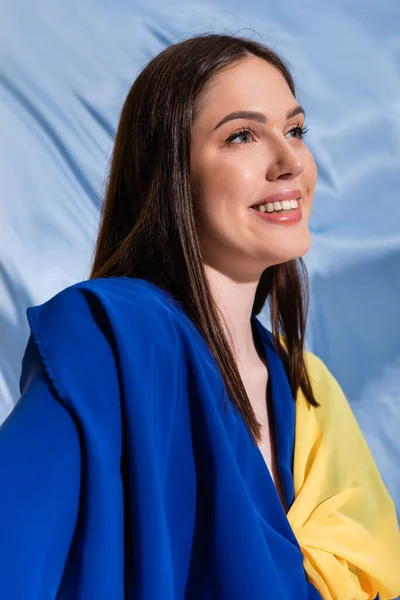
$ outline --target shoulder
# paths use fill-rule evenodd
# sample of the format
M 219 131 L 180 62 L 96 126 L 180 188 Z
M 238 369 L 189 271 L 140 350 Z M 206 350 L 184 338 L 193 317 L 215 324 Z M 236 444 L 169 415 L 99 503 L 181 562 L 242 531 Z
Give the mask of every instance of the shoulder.
M 42 328 L 48 332 L 52 331 L 60 337 L 67 334 L 69 338 L 73 331 L 94 335 L 96 331 L 103 330 L 104 334 L 128 326 L 137 327 L 139 333 L 143 328 L 148 336 L 163 323 L 166 327 L 169 322 L 173 321 L 180 309 L 172 295 L 146 280 L 126 277 L 110 277 L 79 282 L 63 290 L 41 305 L 29 307 L 27 311 L 28 320 L 32 329 Z
M 322 416 L 326 417 L 330 413 L 339 411 L 343 406 L 348 407 L 348 402 L 339 383 L 322 359 L 312 352 L 306 350 L 304 353 L 304 360 L 315 398 L 320 405 L 317 409 L 308 403 L 300 388 L 297 393 L 296 402 L 303 412 L 315 412 Z M 287 352 L 286 338 L 282 335 L 278 336 L 281 344 Z M 273 340 L 272 333 L 264 327 L 263 328 L 273 346 Z
M 297 416 L 300 420 L 302 416 L 309 421 L 312 414 L 312 420 L 324 431 L 328 429 L 337 431 L 341 428 L 345 429 L 348 424 L 352 429 L 356 424 L 354 415 L 347 398 L 340 384 L 322 359 L 310 351 L 306 351 L 304 355 L 307 370 L 315 397 L 320 406 L 316 408 L 310 405 L 306 400 L 300 389 L 296 398 L 297 406 Z
M 341 404 L 348 402 L 338 382 L 322 359 L 312 352 L 304 350 L 304 360 L 307 371 L 315 397 L 322 409 L 318 408 L 319 412 L 325 412 Z M 315 410 L 306 400 L 300 388 L 296 400 L 298 404 L 307 406 L 310 411 Z M 287 349 L 285 337 L 280 335 L 280 341 L 285 350 Z M 268 332 L 271 338 L 273 335 Z
M 28 309 L 32 312 L 48 312 L 52 310 L 73 311 L 87 306 L 96 301 L 109 308 L 121 308 L 129 304 L 141 309 L 144 313 L 157 308 L 164 312 L 176 304 L 171 294 L 152 283 L 144 279 L 125 277 L 109 277 L 78 282 L 64 289 L 42 304 Z
M 158 360 L 165 361 L 174 354 L 164 351 L 172 347 L 176 338 L 177 308 L 171 295 L 145 280 L 122 277 L 113 277 L 79 282 L 61 291 L 45 303 L 27 308 L 27 315 L 33 338 L 48 374 L 59 396 L 66 400 L 68 395 L 65 389 L 69 380 L 80 378 L 82 382 L 90 376 L 103 380 L 104 385 L 109 385 L 112 380 L 117 385 L 119 363 L 125 355 L 157 356 Z
M 312 352 L 308 351 L 304 351 L 304 356 L 306 367 L 310 378 L 315 388 L 316 393 L 323 393 L 324 389 L 328 386 L 328 387 L 335 383 L 338 385 L 336 380 L 326 365 L 321 358 Z

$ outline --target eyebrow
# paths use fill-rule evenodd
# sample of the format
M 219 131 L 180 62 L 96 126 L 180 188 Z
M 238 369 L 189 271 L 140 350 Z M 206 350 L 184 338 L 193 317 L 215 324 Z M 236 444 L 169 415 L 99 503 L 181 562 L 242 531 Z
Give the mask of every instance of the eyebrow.
M 214 131 L 220 127 L 227 122 L 232 120 L 241 119 L 247 119 L 255 121 L 261 123 L 265 124 L 267 120 L 266 116 L 262 113 L 255 111 L 235 111 L 228 114 L 214 127 Z M 299 114 L 303 114 L 305 118 L 305 112 L 302 106 L 298 105 L 287 113 L 286 118 L 287 120 Z

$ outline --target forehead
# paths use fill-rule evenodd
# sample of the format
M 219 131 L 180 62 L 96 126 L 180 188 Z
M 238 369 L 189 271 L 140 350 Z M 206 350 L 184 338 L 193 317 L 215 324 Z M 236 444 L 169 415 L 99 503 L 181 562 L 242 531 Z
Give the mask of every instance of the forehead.
M 276 68 L 259 57 L 251 56 L 236 64 L 225 69 L 212 78 L 202 96 L 197 115 L 198 120 L 214 120 L 232 111 L 241 109 L 258 110 L 273 118 L 281 118 L 292 108 L 296 105 L 296 101 L 284 77 Z

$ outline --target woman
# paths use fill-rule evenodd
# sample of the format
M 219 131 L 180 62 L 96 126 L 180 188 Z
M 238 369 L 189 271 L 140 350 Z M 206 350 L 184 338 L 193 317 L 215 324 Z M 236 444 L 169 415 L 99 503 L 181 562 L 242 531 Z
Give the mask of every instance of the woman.
M 301 258 L 311 245 L 308 225 L 316 178 L 315 162 L 304 141 L 304 111 L 296 101 L 293 80 L 283 60 L 260 43 L 225 35 L 200 35 L 168 47 L 145 67 L 133 84 L 121 113 L 91 278 L 65 290 L 41 306 L 28 309 L 31 334 L 23 360 L 20 401 L 3 426 L 0 434 L 2 538 L 0 544 L 1 596 L 8 599 L 150 600 L 195 599 L 360 599 L 396 596 L 400 591 L 396 568 L 400 554 L 395 509 L 339 386 L 318 358 L 303 351 L 306 313 L 306 274 Z M 265 329 L 256 317 L 266 301 L 270 302 L 272 333 Z

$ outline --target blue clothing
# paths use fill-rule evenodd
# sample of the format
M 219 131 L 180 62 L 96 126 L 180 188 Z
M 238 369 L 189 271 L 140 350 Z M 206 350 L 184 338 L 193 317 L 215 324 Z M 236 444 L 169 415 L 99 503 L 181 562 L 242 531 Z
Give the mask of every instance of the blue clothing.
M 206 600 L 320 600 L 321 596 L 306 578 L 302 563 L 303 557 L 263 457 L 231 402 L 226 411 L 226 391 L 219 369 L 203 337 L 171 294 L 143 279 L 113 277 L 82 282 L 64 290 L 49 301 L 27 310 L 31 333 L 22 364 L 20 401 L 0 429 L 0 520 L 0 597 L 9 600 Z M 275 351 L 270 334 L 253 315 L 252 321 L 267 358 L 277 446 L 278 464 L 288 509 L 294 498 L 291 464 L 294 445 L 295 407 L 283 365 Z

